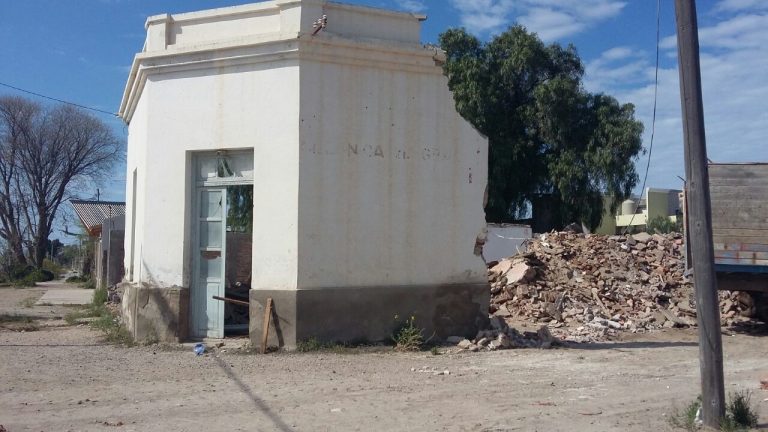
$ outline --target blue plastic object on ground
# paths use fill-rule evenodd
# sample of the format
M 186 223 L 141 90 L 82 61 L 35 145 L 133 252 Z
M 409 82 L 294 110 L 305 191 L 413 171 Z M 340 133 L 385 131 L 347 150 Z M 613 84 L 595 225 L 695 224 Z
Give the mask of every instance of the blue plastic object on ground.
M 198 356 L 202 355 L 205 351 L 205 345 L 202 343 L 197 343 L 194 347 L 194 351 Z

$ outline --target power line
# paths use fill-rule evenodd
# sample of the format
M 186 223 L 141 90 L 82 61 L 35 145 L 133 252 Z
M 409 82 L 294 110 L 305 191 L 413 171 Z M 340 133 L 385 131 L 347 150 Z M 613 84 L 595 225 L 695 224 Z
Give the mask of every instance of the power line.
M 0 82 L 0 86 L 2 86 L 39 97 L 69 105 L 96 112 L 109 115 L 114 117 L 118 117 L 118 114 L 95 108 L 90 107 L 75 103 L 63 100 L 27 90 L 4 83 Z
M 652 120 L 651 135 L 648 153 L 648 158 L 641 190 L 641 197 L 645 190 L 651 161 L 652 154 L 655 135 L 655 128 L 657 112 L 658 77 L 659 73 L 660 43 L 660 0 L 657 0 L 656 15 L 656 43 L 655 66 L 654 91 Z M 630 228 L 637 212 L 635 210 L 629 223 L 625 229 L 624 234 L 626 234 Z

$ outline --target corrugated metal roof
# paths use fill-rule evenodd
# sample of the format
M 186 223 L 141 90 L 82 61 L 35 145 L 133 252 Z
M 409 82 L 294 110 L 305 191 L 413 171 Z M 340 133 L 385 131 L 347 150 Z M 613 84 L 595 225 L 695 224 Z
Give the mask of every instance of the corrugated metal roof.
M 90 235 L 97 235 L 100 233 L 102 224 L 105 219 L 112 217 L 125 215 L 125 209 L 126 207 L 124 202 L 95 201 L 71 200 L 70 201 L 76 213 Z

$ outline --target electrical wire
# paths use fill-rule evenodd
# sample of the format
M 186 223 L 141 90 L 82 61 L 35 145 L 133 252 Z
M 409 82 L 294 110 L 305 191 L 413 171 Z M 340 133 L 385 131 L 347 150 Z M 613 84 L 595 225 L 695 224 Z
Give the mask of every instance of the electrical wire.
M 27 90 L 4 83 L 0 81 L 0 86 L 2 86 L 16 90 L 25 93 L 39 97 L 54 101 L 73 106 L 103 114 L 106 114 L 114 117 L 118 117 L 118 114 L 95 108 L 90 107 L 75 103 L 63 100 Z
M 643 194 L 645 190 L 651 162 L 655 133 L 657 110 L 658 81 L 659 71 L 660 45 L 660 14 L 661 0 L 657 0 L 656 9 L 656 42 L 655 65 L 654 88 L 653 106 L 651 132 L 648 154 L 648 158 L 647 162 L 641 190 L 641 194 Z M 637 211 L 634 212 L 629 223 L 625 229 L 624 234 L 628 232 L 632 225 Z

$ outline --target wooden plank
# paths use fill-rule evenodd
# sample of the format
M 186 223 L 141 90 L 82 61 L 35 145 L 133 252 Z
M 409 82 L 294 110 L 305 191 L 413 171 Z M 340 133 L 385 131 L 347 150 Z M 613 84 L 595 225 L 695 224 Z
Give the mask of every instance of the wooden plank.
M 266 354 L 268 338 L 270 321 L 272 312 L 272 298 L 267 298 L 266 305 L 264 309 L 263 328 L 260 350 L 261 354 Z
M 750 195 L 745 193 L 733 192 L 727 193 L 714 193 L 710 195 L 713 201 L 712 209 L 725 208 L 735 205 L 741 207 L 751 208 L 755 207 L 760 208 L 767 208 L 768 193 L 761 195 L 754 194 Z
M 768 217 L 758 218 L 751 218 L 745 215 L 719 215 L 713 217 L 712 221 L 713 229 L 735 229 L 759 231 L 764 229 L 764 227 L 768 226 Z
M 747 259 L 741 259 L 719 258 L 715 258 L 715 264 L 738 265 L 745 265 L 764 266 L 768 266 L 768 259 L 763 260 Z
M 738 234 L 738 232 L 753 233 L 752 236 L 759 236 L 760 238 L 764 238 L 765 233 L 761 234 L 759 233 L 763 231 L 762 227 L 766 226 L 765 224 L 761 225 L 758 223 L 752 223 L 740 221 L 729 222 L 720 220 L 715 223 L 713 221 L 713 229 L 717 232 L 728 232 L 729 234 L 736 235 L 743 237 L 749 237 L 751 234 Z M 764 241 L 756 241 L 752 243 L 761 243 Z
M 753 178 L 757 177 L 768 176 L 768 164 L 710 164 L 708 167 L 708 173 L 711 178 Z
M 734 198 L 727 198 L 712 204 L 712 209 L 713 213 L 724 214 L 737 214 L 741 212 L 749 213 L 749 216 L 756 218 L 765 217 L 767 216 L 763 213 L 751 213 L 757 211 L 764 211 L 768 210 L 768 201 L 748 200 L 744 200 L 739 197 Z
M 714 231 L 714 235 L 720 237 L 725 237 L 764 238 L 768 237 L 768 229 L 763 228 L 761 229 L 731 228 L 719 228 Z M 752 243 L 763 244 L 766 242 L 760 241 L 755 241 L 751 242 L 747 241 L 744 243 Z
M 709 165 L 710 188 L 720 186 L 764 186 L 768 185 L 768 165 Z
M 714 242 L 714 246 L 715 250 L 730 251 L 744 251 L 755 252 L 768 253 L 768 244 L 751 243 L 743 242 Z
M 768 245 L 768 238 L 743 237 L 731 236 L 719 236 L 715 235 L 713 238 L 713 242 L 719 244 L 757 244 Z
M 249 302 L 233 299 L 217 296 L 212 296 L 213 299 L 243 306 L 250 306 Z
M 716 196 L 725 195 L 727 198 L 737 194 L 748 196 L 763 197 L 768 197 L 768 184 L 764 185 L 742 185 L 723 184 L 719 185 L 710 185 L 710 193 L 712 197 Z

